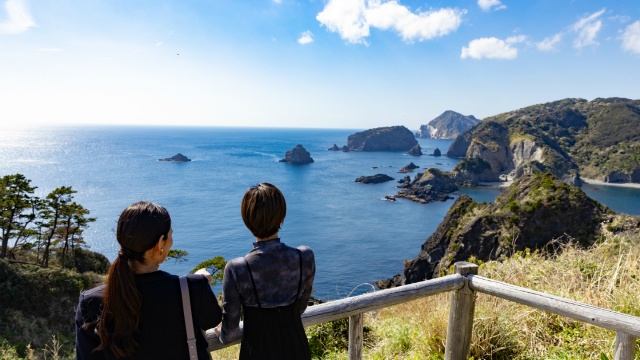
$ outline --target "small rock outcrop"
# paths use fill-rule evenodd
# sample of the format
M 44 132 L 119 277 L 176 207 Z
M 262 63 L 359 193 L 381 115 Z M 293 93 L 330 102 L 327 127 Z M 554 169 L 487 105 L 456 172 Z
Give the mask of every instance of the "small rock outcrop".
M 354 181 L 359 183 L 368 184 L 375 184 L 390 181 L 395 179 L 385 174 L 375 174 L 377 175 L 367 176 L 363 176 L 359 177 Z
M 400 187 L 402 188 L 396 196 L 422 203 L 427 203 L 433 201 L 444 201 L 450 199 L 454 199 L 449 194 L 459 189 L 458 188 L 449 174 L 441 170 L 434 168 L 430 168 L 422 174 L 418 174 L 410 184 L 403 183 Z
M 419 144 L 417 144 L 406 153 L 409 155 L 415 156 L 419 156 L 423 155 L 421 148 Z
M 409 163 L 409 164 L 401 168 L 398 172 L 400 173 L 404 173 L 413 172 L 414 168 L 415 169 L 420 167 L 416 165 L 412 162 Z
M 192 160 L 188 158 L 187 157 L 180 153 L 177 154 L 169 158 L 158 159 L 160 160 L 158 161 L 177 162 L 188 162 Z
M 442 155 L 442 154 L 439 148 L 436 148 L 433 153 L 432 156 L 434 156 L 438 157 Z
M 293 149 L 286 152 L 285 158 L 280 160 L 280 162 L 285 162 L 293 164 L 307 164 L 315 162 L 310 156 L 310 154 L 301 144 L 297 144 Z
M 330 148 L 327 150 L 332 151 L 340 151 L 340 149 L 334 142 L 334 145 Z
M 551 174 L 526 175 L 517 180 L 491 204 L 479 204 L 466 195 L 459 196 L 437 229 L 426 241 L 415 259 L 405 261 L 403 274 L 384 281 L 376 282 L 381 287 L 390 287 L 413 283 L 447 274 L 450 265 L 457 261 L 467 261 L 472 258 L 485 262 L 512 255 L 516 251 L 544 249 L 553 253 L 563 243 L 571 241 L 586 247 L 591 245 L 599 238 L 601 223 L 616 215 L 612 211 L 587 196 L 581 189 L 567 184 Z
M 345 145 L 340 149 L 342 152 L 349 152 L 349 148 Z
M 394 126 L 390 127 L 384 127 L 371 129 L 353 134 L 348 137 L 348 142 L 347 146 L 349 150 L 354 151 L 408 151 L 418 144 L 413 134 L 410 130 L 403 126 Z

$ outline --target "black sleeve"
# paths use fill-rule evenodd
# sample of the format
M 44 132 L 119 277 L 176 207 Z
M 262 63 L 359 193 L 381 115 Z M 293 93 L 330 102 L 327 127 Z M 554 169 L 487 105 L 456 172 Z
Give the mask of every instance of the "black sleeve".
M 76 355 L 75 359 L 80 360 L 103 360 L 104 358 L 102 351 L 94 351 L 100 342 L 98 336 L 94 333 L 95 326 L 89 326 L 84 329 L 83 324 L 93 322 L 98 318 L 100 310 L 100 300 L 93 297 L 86 297 L 82 293 L 80 296 L 75 319 L 76 341 Z
M 204 330 L 210 329 L 218 325 L 222 318 L 222 313 L 217 300 L 206 277 L 202 275 L 189 275 L 188 277 L 191 284 L 190 289 L 190 299 L 193 311 L 194 323 L 197 328 Z

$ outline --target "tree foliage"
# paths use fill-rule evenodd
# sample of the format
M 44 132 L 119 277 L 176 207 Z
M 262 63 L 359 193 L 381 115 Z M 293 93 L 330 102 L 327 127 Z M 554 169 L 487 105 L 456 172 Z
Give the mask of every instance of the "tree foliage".
M 226 267 L 226 260 L 221 256 L 217 256 L 213 258 L 200 263 L 191 271 L 195 272 L 200 269 L 203 268 L 207 269 L 211 274 L 213 279 L 212 284 L 214 287 L 217 283 L 222 281 L 225 265 Z
M 58 255 L 57 262 L 63 267 L 72 268 L 76 267 L 77 253 L 73 250 L 84 244 L 83 232 L 95 218 L 89 217 L 90 211 L 74 201 L 75 190 L 68 186 L 62 186 L 55 189 L 42 199 L 34 195 L 35 186 L 31 186 L 31 181 L 21 174 L 3 176 L 0 180 L 0 224 L 2 244 L 0 251 L 0 258 L 9 258 L 16 260 L 19 255 L 23 255 L 26 259 L 21 260 L 38 264 L 44 267 L 49 267 L 52 251 Z M 10 240 L 13 240 L 13 246 L 10 246 Z M 69 254 L 74 255 L 69 259 Z

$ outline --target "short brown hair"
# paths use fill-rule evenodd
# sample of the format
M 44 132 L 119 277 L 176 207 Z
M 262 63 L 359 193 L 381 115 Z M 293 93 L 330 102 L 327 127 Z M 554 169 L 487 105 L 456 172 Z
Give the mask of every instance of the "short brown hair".
M 286 215 L 286 201 L 281 191 L 274 185 L 267 183 L 259 183 L 246 191 L 242 200 L 241 207 L 241 213 L 244 223 L 257 239 L 262 239 L 267 238 L 278 232 L 283 221 Z

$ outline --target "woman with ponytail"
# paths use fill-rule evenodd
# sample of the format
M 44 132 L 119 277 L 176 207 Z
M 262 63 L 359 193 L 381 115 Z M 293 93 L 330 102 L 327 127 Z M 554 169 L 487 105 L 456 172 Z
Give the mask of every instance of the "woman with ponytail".
M 138 202 L 125 209 L 120 216 L 117 227 L 117 240 L 121 247 L 118 256 L 110 266 L 105 284 L 83 292 L 80 297 L 76 315 L 76 359 L 189 359 L 189 355 L 179 280 L 178 276 L 158 270 L 159 266 L 166 258 L 173 243 L 171 219 L 166 209 L 159 205 L 147 202 Z M 197 349 L 199 359 L 210 358 L 206 340 L 201 331 L 214 327 L 221 321 L 221 311 L 210 286 L 211 276 L 204 268 L 195 274 L 187 276 Z

